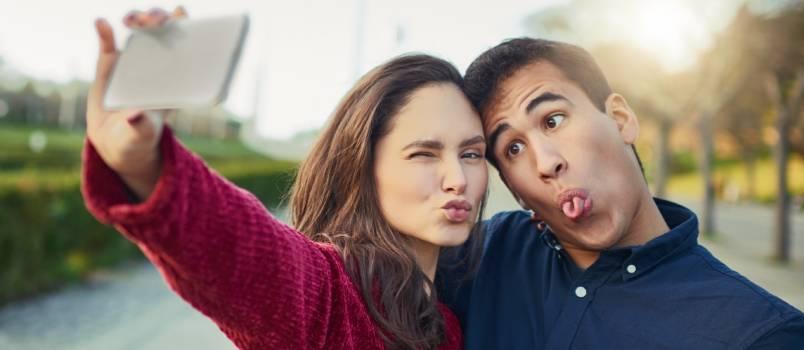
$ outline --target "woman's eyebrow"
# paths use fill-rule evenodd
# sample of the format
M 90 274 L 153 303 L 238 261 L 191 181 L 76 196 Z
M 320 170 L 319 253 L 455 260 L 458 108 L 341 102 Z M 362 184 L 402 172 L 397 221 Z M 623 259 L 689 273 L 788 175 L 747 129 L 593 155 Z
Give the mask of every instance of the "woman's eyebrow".
M 440 141 L 432 140 L 417 140 L 403 147 L 402 151 L 415 147 L 433 149 L 443 149 L 444 145 Z
M 485 143 L 485 138 L 481 135 L 477 135 L 473 137 L 465 140 L 460 143 L 459 148 L 463 148 L 469 146 L 478 144 Z
M 403 151 L 412 148 L 444 149 L 444 145 L 442 142 L 435 140 L 416 140 L 402 148 Z M 460 142 L 459 148 L 467 147 L 468 146 L 478 144 L 485 143 L 485 138 L 481 135 L 477 135 Z

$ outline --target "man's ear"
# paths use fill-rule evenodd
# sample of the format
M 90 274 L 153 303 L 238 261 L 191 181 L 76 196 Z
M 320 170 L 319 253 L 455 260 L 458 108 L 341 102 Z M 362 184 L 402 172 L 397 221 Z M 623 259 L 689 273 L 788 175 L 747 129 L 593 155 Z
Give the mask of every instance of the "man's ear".
M 605 104 L 607 115 L 613 119 L 617 126 L 619 133 L 625 144 L 632 145 L 635 143 L 639 133 L 639 124 L 636 115 L 622 95 L 613 92 L 607 99 Z

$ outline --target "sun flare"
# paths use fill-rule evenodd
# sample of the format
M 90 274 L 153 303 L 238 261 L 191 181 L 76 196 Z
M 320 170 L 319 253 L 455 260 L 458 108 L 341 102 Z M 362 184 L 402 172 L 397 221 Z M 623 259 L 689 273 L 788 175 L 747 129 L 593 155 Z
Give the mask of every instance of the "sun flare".
M 636 10 L 632 39 L 635 44 L 656 56 L 665 67 L 672 70 L 691 63 L 692 57 L 691 52 L 699 49 L 701 36 L 705 34 L 705 28 L 702 23 L 701 19 L 697 18 L 693 10 L 679 2 L 661 1 L 663 2 L 653 1 L 649 2 L 640 2 L 640 6 Z

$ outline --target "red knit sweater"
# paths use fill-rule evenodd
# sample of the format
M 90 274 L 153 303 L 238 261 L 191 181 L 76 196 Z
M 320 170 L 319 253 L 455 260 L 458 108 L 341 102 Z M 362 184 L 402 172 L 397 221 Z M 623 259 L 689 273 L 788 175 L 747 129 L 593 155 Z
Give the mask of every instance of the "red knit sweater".
M 181 145 L 169 128 L 165 128 L 160 144 L 163 161 L 162 174 L 154 191 L 144 203 L 131 204 L 123 183 L 117 174 L 103 162 L 90 142 L 86 141 L 83 155 L 82 190 L 88 210 L 103 223 L 112 224 L 126 237 L 136 243 L 161 273 L 170 287 L 194 307 L 213 320 L 240 349 L 373 349 L 384 348 L 379 329 L 370 316 L 357 287 L 346 273 L 343 260 L 331 245 L 315 243 L 272 216 L 252 194 L 234 185 L 206 166 L 204 162 Z M 446 337 L 440 349 L 462 349 L 460 326 L 456 318 L 442 303 L 439 308 L 446 321 Z

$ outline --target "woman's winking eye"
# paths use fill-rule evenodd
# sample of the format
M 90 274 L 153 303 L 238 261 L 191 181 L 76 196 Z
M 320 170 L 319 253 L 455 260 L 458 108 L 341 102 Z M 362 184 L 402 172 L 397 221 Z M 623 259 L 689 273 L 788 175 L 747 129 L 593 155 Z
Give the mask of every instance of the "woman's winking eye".
M 407 159 L 411 159 L 419 157 L 434 157 L 434 155 L 432 152 L 428 152 L 420 151 L 421 152 L 416 152 L 409 155 Z

